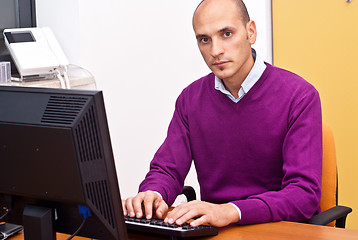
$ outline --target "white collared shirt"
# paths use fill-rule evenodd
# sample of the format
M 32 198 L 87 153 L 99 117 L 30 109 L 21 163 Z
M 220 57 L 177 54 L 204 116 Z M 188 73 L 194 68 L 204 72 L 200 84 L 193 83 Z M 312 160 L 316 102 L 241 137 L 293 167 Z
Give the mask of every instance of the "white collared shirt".
M 255 60 L 254 66 L 252 68 L 245 80 L 244 80 L 238 93 L 238 98 L 235 98 L 225 87 L 221 79 L 219 79 L 216 75 L 215 78 L 215 89 L 222 92 L 223 94 L 227 95 L 230 99 L 236 103 L 249 91 L 258 80 L 266 69 L 266 65 L 262 59 L 261 58 L 259 54 L 256 54 L 256 50 L 252 49 L 252 54 Z

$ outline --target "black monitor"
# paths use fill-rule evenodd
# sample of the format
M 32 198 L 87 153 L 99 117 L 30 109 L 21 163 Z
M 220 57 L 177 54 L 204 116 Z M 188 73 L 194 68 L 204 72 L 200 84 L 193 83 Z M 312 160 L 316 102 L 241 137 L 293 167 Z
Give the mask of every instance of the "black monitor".
M 3 30 L 10 28 L 20 28 L 35 27 L 37 26 L 36 21 L 36 17 L 35 0 L 0 0 L 0 61 L 11 61 L 11 67 L 13 75 L 17 72 L 9 52 L 6 47 L 3 35 Z
M 87 218 L 78 235 L 97 239 L 114 240 L 127 240 L 127 234 L 122 211 L 121 200 L 103 98 L 102 91 L 91 91 L 0 86 L 0 216 L 5 214 L 5 208 L 10 209 L 2 221 L 24 225 L 25 236 L 35 236 L 30 239 L 45 239 L 35 235 L 44 233 L 53 227 L 50 234 L 54 237 L 55 231 L 70 234 L 74 233 L 83 222 L 85 218 L 79 212 L 89 210 L 91 216 Z M 48 227 L 40 228 L 38 223 L 44 224 Z

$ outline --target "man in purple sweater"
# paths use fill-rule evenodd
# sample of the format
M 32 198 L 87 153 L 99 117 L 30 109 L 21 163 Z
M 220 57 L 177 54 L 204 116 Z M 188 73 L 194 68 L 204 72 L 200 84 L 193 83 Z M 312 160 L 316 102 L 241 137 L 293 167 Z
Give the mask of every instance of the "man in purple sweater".
M 169 126 L 167 137 L 155 155 L 151 163 L 149 172 L 140 186 L 138 195 L 123 201 L 124 215 L 152 218 L 155 213 L 160 219 L 181 191 L 192 161 L 194 161 L 200 186 L 202 201 L 194 201 L 180 205 L 166 215 L 165 222 L 181 224 L 190 219 L 196 219 L 190 224 L 194 226 L 208 224 L 221 227 L 232 223 L 247 224 L 284 220 L 303 222 L 319 212 L 322 156 L 322 121 L 319 95 L 313 86 L 297 75 L 265 63 L 250 46 L 255 43 L 257 34 L 255 23 L 250 20 L 245 6 L 241 0 L 205 0 L 200 3 L 193 16 L 193 25 L 200 51 L 206 63 L 213 72 L 189 85 L 179 96 L 176 103 L 174 115 Z

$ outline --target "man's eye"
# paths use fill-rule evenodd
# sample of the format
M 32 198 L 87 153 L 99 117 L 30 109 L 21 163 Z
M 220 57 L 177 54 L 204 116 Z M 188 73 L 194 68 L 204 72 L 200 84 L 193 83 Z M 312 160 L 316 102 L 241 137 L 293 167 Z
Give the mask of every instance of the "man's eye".
M 225 32 L 224 35 L 224 37 L 229 37 L 233 34 L 230 32 Z
M 205 43 L 206 43 L 210 40 L 207 38 L 202 38 L 201 37 L 200 42 Z

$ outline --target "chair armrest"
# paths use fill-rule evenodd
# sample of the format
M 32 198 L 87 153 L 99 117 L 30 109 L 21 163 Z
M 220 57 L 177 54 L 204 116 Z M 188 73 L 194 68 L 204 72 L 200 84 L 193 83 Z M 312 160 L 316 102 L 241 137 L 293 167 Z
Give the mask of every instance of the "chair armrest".
M 352 209 L 348 207 L 342 206 L 336 206 L 331 208 L 312 217 L 308 222 L 309 224 L 320 225 L 326 225 L 331 222 L 335 220 L 336 220 L 336 227 L 345 228 L 345 223 L 347 215 L 351 212 L 352 212 Z
M 187 199 L 188 202 L 194 200 L 196 200 L 196 194 L 194 188 L 190 186 L 184 186 L 182 191 L 181 194 L 184 194 Z

